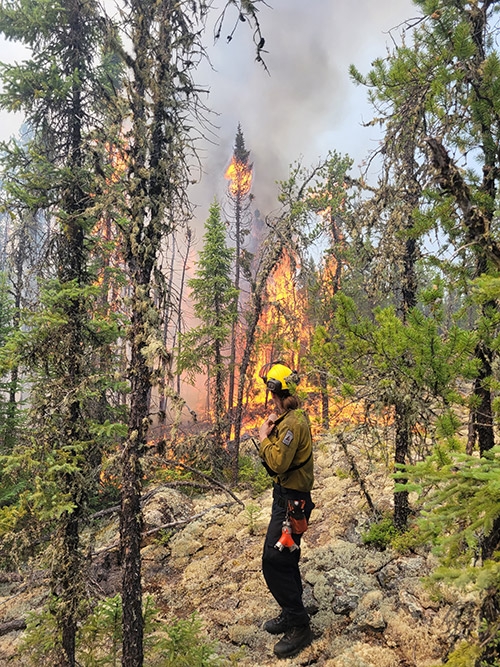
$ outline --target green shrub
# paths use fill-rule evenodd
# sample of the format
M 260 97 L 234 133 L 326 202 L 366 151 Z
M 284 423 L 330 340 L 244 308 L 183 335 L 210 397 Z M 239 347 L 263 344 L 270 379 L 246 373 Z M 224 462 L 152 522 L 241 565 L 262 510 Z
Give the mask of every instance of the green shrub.
M 27 618 L 27 628 L 19 649 L 19 655 L 27 659 L 25 664 L 37 667 L 50 667 L 57 663 L 58 656 L 61 656 L 61 643 L 58 634 L 56 619 L 47 606 L 42 612 L 29 614 Z
M 445 664 L 449 667 L 476 667 L 478 657 L 480 654 L 480 649 L 478 646 L 470 645 L 463 641 L 448 657 Z
M 245 506 L 245 513 L 247 517 L 248 521 L 249 535 L 255 535 L 256 522 L 260 516 L 262 512 L 262 508 L 252 503 L 250 503 Z
M 222 667 L 225 661 L 216 654 L 216 644 L 205 637 L 202 631 L 202 622 L 195 613 L 187 619 L 179 619 L 170 623 L 164 623 L 158 620 L 158 611 L 152 599 L 149 595 L 144 601 L 144 646 L 145 664 L 149 667 Z M 80 626 L 77 636 L 77 664 L 83 667 L 120 667 L 122 652 L 122 597 L 118 595 L 98 602 L 91 613 Z M 57 665 L 61 654 L 61 642 L 53 615 L 48 608 L 40 613 L 30 615 L 20 654 L 28 661 L 23 664 L 39 667 Z
M 385 517 L 378 522 L 371 524 L 371 525 L 366 533 L 362 534 L 362 539 L 364 544 L 370 545 L 382 550 L 388 547 L 394 538 L 398 535 L 398 531 L 394 525 L 391 517 Z
M 418 529 L 416 526 L 411 526 L 404 532 L 399 532 L 390 540 L 390 546 L 399 553 L 404 554 L 408 554 L 414 551 L 418 547 L 427 544 L 427 540 Z
M 150 660 L 146 663 L 154 667 L 222 667 L 224 661 L 215 652 L 215 643 L 207 641 L 201 634 L 201 620 L 193 613 L 188 619 L 181 619 L 166 627 L 163 636 L 158 639 L 151 654 Z

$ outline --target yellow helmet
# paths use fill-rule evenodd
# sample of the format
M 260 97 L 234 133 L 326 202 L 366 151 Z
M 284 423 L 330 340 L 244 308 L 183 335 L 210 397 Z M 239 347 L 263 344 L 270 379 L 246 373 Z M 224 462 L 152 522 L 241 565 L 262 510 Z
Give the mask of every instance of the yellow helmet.
M 272 362 L 262 367 L 259 374 L 265 383 L 268 390 L 272 392 L 281 392 L 290 390 L 291 386 L 298 384 L 300 379 L 297 372 L 290 369 L 290 368 L 279 362 Z

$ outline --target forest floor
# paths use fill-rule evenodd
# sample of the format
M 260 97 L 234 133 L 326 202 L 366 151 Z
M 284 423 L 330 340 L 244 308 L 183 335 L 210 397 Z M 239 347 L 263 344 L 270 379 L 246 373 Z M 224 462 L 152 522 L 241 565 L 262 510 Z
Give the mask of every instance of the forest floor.
M 217 653 L 227 659 L 227 664 L 243 667 L 301 666 L 348 667 L 432 667 L 444 664 L 448 652 L 474 629 L 476 600 L 455 591 L 426 585 L 424 578 L 436 564 L 432 555 L 423 549 L 404 554 L 389 549 L 381 550 L 364 544 L 362 537 L 373 519 L 365 497 L 350 473 L 350 467 L 341 450 L 332 439 L 318 442 L 315 454 L 316 481 L 312 497 L 316 505 L 301 546 L 301 568 L 304 584 L 304 601 L 310 612 L 315 641 L 296 657 L 278 661 L 272 653 L 277 638 L 261 630 L 263 622 L 280 612 L 263 582 L 260 565 L 263 540 L 271 508 L 271 489 L 255 497 L 249 487 L 235 491 L 241 504 L 221 489 L 190 497 L 176 489 L 166 488 L 153 495 L 144 510 L 146 528 L 151 530 L 170 522 L 187 520 L 168 536 L 153 533 L 142 548 L 144 591 L 154 597 L 160 613 L 159 622 L 188 617 L 196 611 L 208 638 L 215 643 Z M 36 572 L 0 573 L 0 626 L 25 617 L 27 612 L 38 607 L 47 594 L 45 578 Z M 94 536 L 97 554 L 92 565 L 92 582 L 101 595 L 114 596 L 120 589 L 120 571 L 116 549 L 110 548 L 119 539 L 116 517 L 103 520 Z M 384 513 L 391 511 L 393 482 L 388 471 L 352 450 L 376 508 Z M 17 656 L 17 648 L 24 632 L 19 630 L 0 635 L 0 665 L 16 666 L 24 664 Z

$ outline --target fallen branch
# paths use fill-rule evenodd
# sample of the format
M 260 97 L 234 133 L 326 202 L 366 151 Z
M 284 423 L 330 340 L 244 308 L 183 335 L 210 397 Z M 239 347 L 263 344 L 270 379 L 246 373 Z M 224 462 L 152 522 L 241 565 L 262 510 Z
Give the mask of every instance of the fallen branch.
M 235 503 L 227 502 L 215 505 L 205 510 L 185 519 L 181 519 L 164 524 L 144 532 L 141 535 L 141 540 L 160 531 L 184 525 L 196 520 L 202 517 L 214 509 L 217 509 L 233 505 Z M 120 542 L 116 542 L 111 545 L 93 553 L 91 557 L 94 557 L 113 550 L 120 546 Z
M 12 632 L 26 629 L 26 621 L 23 619 L 12 619 L 12 620 L 0 623 L 0 636 L 3 636 Z
M 208 491 L 213 489 L 213 486 L 209 484 L 201 484 L 196 482 L 188 481 L 180 481 L 168 482 L 161 485 L 152 489 L 143 495 L 140 502 L 146 502 L 160 491 L 166 488 L 187 487 L 199 490 Z
M 230 506 L 235 503 L 230 502 L 226 502 L 215 505 L 206 510 L 205 510 L 186 519 L 182 519 L 167 523 L 149 530 L 143 533 L 142 532 L 142 537 L 146 537 L 156 533 L 163 530 L 175 527 L 189 523 L 198 519 L 202 517 L 206 514 L 214 509 L 217 509 Z
M 218 486 L 234 499 L 237 503 L 244 507 L 244 503 L 226 486 L 217 480 L 191 466 L 188 465 L 181 462 L 168 459 L 164 458 L 161 458 L 162 462 L 173 467 L 181 467 L 194 473 L 209 481 L 213 485 Z
M 360 474 L 357 467 L 353 456 L 348 452 L 347 443 L 341 433 L 337 433 L 337 438 L 343 450 L 350 467 L 353 477 L 360 487 L 366 500 L 368 505 L 376 518 L 380 517 L 380 512 L 376 509 L 374 504 L 368 491 L 364 480 Z
M 141 498 L 141 506 L 152 497 L 165 488 L 173 488 L 181 486 L 195 488 L 201 490 L 209 490 L 214 489 L 212 485 L 201 484 L 187 480 L 185 481 L 174 481 L 162 484 L 144 494 Z M 120 505 L 116 505 L 111 507 L 100 510 L 92 514 L 89 518 L 90 520 L 98 519 L 111 514 L 117 513 L 120 509 Z

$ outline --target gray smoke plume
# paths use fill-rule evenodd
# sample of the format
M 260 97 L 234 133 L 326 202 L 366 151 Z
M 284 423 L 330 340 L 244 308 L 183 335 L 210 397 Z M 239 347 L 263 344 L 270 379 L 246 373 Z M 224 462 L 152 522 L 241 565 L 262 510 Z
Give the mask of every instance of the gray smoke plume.
M 290 164 L 300 158 L 306 166 L 314 164 L 331 149 L 349 154 L 358 165 L 375 145 L 375 131 L 360 126 L 371 117 L 366 90 L 356 87 L 349 78 L 348 69 L 351 63 L 366 73 L 375 57 L 384 57 L 391 42 L 391 29 L 396 37 L 401 24 L 419 13 L 411 0 L 273 0 L 272 8 L 262 4 L 259 16 L 268 54 L 264 54 L 269 74 L 254 60 L 254 47 L 246 24 L 241 24 L 230 43 L 226 42 L 224 28 L 218 42 L 208 47 L 214 70 L 199 68 L 199 81 L 211 88 L 207 104 L 219 116 L 212 119 L 218 128 L 215 145 L 207 145 L 204 160 L 205 173 L 195 195 L 202 217 L 213 197 L 223 198 L 227 184 L 223 176 L 232 154 L 237 125 L 241 125 L 254 169 L 253 191 L 256 206 L 265 214 L 277 207 L 275 181 L 287 178 Z M 227 33 L 232 29 L 232 17 L 227 23 Z

